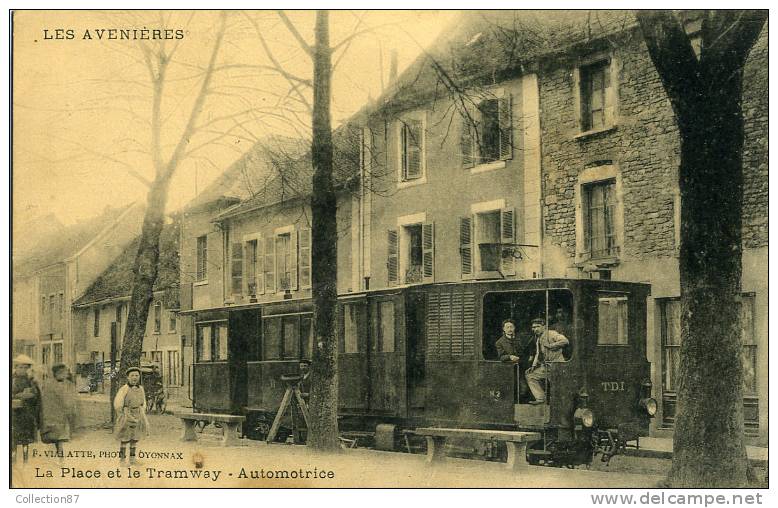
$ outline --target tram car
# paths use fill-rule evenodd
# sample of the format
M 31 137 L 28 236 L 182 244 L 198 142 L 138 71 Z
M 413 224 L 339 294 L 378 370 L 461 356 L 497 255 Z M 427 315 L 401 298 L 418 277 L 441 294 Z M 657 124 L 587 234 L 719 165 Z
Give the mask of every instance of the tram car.
M 651 398 L 650 366 L 646 356 L 646 301 L 651 289 L 646 284 L 584 279 L 535 279 L 516 281 L 492 281 L 417 285 L 340 296 L 338 311 L 339 429 L 374 433 L 376 448 L 403 448 L 403 431 L 432 426 L 472 429 L 528 430 L 541 433 L 543 439 L 528 447 L 529 463 L 556 466 L 587 464 L 599 453 L 604 461 L 623 450 L 628 443 L 648 434 L 650 419 L 656 411 L 656 401 Z M 312 345 L 312 304 L 310 300 L 280 302 L 200 316 L 196 338 L 197 360 L 193 368 L 193 399 L 195 410 L 229 412 L 248 416 L 244 431 L 250 437 L 263 438 L 272 423 L 286 387 L 280 377 L 297 374 L 299 360 L 310 357 Z M 537 318 L 544 318 L 547 327 L 565 336 L 570 343 L 563 350 L 564 361 L 549 362 L 544 402 L 538 405 L 527 388 L 525 372 L 536 353 L 530 324 Z M 506 319 L 513 320 L 520 343 L 528 344 L 518 365 L 499 360 L 496 345 Z M 472 449 L 493 457 L 501 453 L 498 444 L 482 443 Z

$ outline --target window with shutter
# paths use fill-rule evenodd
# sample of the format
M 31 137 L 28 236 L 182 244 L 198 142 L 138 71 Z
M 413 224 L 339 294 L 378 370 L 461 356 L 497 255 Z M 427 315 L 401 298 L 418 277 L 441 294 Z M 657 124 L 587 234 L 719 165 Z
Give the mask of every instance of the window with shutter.
M 434 223 L 426 223 L 422 225 L 422 266 L 423 282 L 434 282 Z
M 299 283 L 301 288 L 310 288 L 312 283 L 311 278 L 311 230 L 306 228 L 298 231 L 299 265 Z
M 388 257 L 387 261 L 388 283 L 391 284 L 397 284 L 399 281 L 398 277 L 399 275 L 399 236 L 397 230 L 389 230 L 387 236 L 387 243 Z
M 423 125 L 421 121 L 417 120 L 408 120 L 403 122 L 401 127 L 402 169 L 402 177 L 404 181 L 417 179 L 423 177 Z
M 256 261 L 255 274 L 256 278 L 257 294 L 265 294 L 265 271 L 264 266 L 265 262 L 264 249 L 264 242 L 262 238 L 258 238 L 255 240 L 256 244 L 255 248 L 256 250 Z
M 288 233 L 276 235 L 275 240 L 276 268 L 278 281 L 277 286 L 279 291 L 284 290 L 291 289 L 291 274 L 292 270 L 291 255 L 291 235 Z
M 500 143 L 499 102 L 497 99 L 487 99 L 480 102 L 478 109 L 479 116 L 478 121 L 478 163 L 485 163 L 492 162 L 500 158 Z
M 501 209 L 501 244 L 515 244 L 515 230 L 514 209 Z M 515 259 L 512 254 L 513 249 L 507 248 L 503 248 L 501 252 L 501 271 L 503 275 L 515 275 Z
M 472 226 L 473 221 L 471 216 L 460 218 L 460 245 L 461 271 L 463 279 L 473 276 L 473 259 Z

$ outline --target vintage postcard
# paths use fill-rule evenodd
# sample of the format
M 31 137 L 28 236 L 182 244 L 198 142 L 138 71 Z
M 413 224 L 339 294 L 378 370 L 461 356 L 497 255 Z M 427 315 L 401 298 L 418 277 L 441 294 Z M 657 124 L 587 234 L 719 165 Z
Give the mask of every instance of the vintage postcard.
M 766 11 L 362 10 L 16 10 L 11 12 L 12 204 L 10 386 L 10 488 L 301 488 L 384 487 L 641 488 L 631 504 L 663 504 L 637 495 L 659 487 L 768 487 L 768 31 Z M 55 494 L 33 490 L 17 503 L 36 504 Z M 749 504 L 749 500 L 725 497 L 709 504 Z

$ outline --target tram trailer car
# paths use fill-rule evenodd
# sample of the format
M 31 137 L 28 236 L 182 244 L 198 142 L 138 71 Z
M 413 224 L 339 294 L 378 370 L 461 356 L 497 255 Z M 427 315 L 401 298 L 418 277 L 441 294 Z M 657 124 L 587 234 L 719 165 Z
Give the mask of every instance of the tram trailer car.
M 338 315 L 339 409 L 341 430 L 375 432 L 375 445 L 390 450 L 400 442 L 401 431 L 423 426 L 538 431 L 544 438 L 527 449 L 530 463 L 558 466 L 588 464 L 597 453 L 606 461 L 626 447 L 627 443 L 648 435 L 649 422 L 656 410 L 656 402 L 651 396 L 650 365 L 646 357 L 646 300 L 650 292 L 649 285 L 605 280 L 569 279 L 535 279 L 518 281 L 493 281 L 419 285 L 341 296 Z M 219 391 L 230 399 L 219 406 L 247 414 L 246 435 L 262 439 L 274 417 L 285 388 L 280 375 L 297 373 L 299 358 L 311 357 L 311 301 L 296 303 L 280 303 L 230 312 L 229 357 L 223 369 L 233 388 Z M 526 354 L 519 366 L 499 361 L 495 345 L 505 319 L 514 319 L 520 341 L 532 344 L 531 321 L 539 317 L 546 319 L 548 327 L 565 335 L 571 343 L 563 350 L 565 361 L 549 363 L 545 404 L 532 404 L 524 373 L 530 362 Z M 195 367 L 194 407 L 203 410 L 220 409 L 201 405 L 198 400 L 216 400 L 208 393 L 214 386 L 198 385 L 197 363 Z M 491 457 L 505 452 L 491 443 L 479 443 L 472 448 Z

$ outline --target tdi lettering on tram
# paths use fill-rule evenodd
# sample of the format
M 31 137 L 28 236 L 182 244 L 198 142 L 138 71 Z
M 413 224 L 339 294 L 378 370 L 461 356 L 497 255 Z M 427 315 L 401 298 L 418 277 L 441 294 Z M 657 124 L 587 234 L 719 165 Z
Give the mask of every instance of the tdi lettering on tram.
M 625 391 L 625 381 L 606 381 L 601 383 L 604 392 Z

